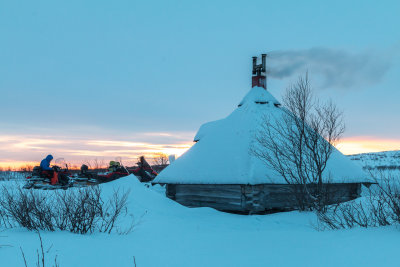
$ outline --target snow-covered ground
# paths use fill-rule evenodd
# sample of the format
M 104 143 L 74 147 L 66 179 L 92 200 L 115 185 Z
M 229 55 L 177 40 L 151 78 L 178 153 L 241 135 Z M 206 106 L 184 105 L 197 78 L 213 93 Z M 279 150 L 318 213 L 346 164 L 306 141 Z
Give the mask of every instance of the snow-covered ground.
M 0 181 L 15 180 L 22 180 L 26 178 L 26 177 L 30 174 L 21 172 L 7 171 L 0 171 Z
M 372 176 L 377 177 L 383 176 L 386 177 L 394 177 L 395 179 L 400 178 L 400 151 L 399 150 L 395 151 L 388 151 L 372 153 L 367 153 L 351 155 L 348 156 L 352 161 L 361 166 L 364 170 L 372 175 Z
M 364 167 L 370 168 L 391 169 L 400 169 L 400 152 L 399 150 L 397 151 L 388 151 L 372 153 L 368 153 L 351 155 L 347 156 L 353 161 L 358 162 Z
M 60 266 L 134 266 L 134 256 L 137 266 L 309 266 L 400 266 L 397 257 L 400 232 L 396 227 L 387 227 L 364 229 L 317 231 L 316 226 L 316 216 L 312 213 L 291 212 L 266 215 L 255 215 L 251 216 L 228 214 L 208 208 L 186 208 L 165 197 L 160 186 L 147 188 L 144 184 L 140 184 L 134 176 L 129 176 L 101 186 L 105 195 L 111 195 L 116 188 L 130 189 L 128 210 L 136 219 L 137 226 L 128 235 L 108 234 L 77 235 L 66 232 L 41 232 L 46 251 L 50 248 L 45 257 L 49 267 L 53 265 L 56 254 Z M 24 252 L 29 266 L 35 266 L 36 252 L 40 245 L 37 234 L 21 228 L 3 230 L 0 237 L 0 266 L 24 266 L 20 246 Z M 120 224 L 123 228 L 131 224 L 131 220 L 128 215 Z M 11 182 L 1 182 L 7 184 Z

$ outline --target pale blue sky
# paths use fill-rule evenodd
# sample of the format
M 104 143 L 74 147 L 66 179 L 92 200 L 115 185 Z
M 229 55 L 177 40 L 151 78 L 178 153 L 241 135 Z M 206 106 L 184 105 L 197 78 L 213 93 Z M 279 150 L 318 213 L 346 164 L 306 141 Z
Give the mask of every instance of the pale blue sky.
M 320 48 L 354 54 L 372 53 L 378 58 L 383 57 L 387 68 L 375 83 L 356 83 L 349 87 L 320 89 L 321 96 L 334 98 L 345 113 L 347 128 L 346 137 L 365 136 L 400 140 L 400 88 L 398 84 L 400 75 L 399 55 L 400 45 L 400 1 L 394 1 L 49 1 L 0 1 L 0 135 L 26 136 L 73 137 L 114 140 L 132 139 L 135 134 L 151 132 L 185 132 L 188 140 L 202 123 L 224 117 L 231 112 L 250 87 L 251 56 L 270 51 L 298 51 Z M 281 80 L 269 79 L 269 89 L 279 99 L 286 86 L 296 78 L 292 76 Z M 6 151 L 0 149 L 0 160 L 6 158 Z M 318 74 L 310 69 L 310 76 L 318 80 Z

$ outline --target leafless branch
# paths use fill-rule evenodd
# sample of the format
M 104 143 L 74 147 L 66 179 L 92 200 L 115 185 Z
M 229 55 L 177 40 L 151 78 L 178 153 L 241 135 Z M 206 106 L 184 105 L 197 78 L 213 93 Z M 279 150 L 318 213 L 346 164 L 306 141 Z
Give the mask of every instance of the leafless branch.
M 324 189 L 327 179 L 323 175 L 330 157 L 334 150 L 333 146 L 337 143 L 344 131 L 343 115 L 331 101 L 321 104 L 314 95 L 307 75 L 300 77 L 296 83 L 288 88 L 283 98 L 284 107 L 279 115 L 266 116 L 263 120 L 263 125 L 256 135 L 256 141 L 251 152 L 279 175 L 289 184 L 299 185 L 293 188 L 300 209 L 316 208 L 321 209 L 324 205 Z M 309 185 L 315 185 L 311 191 Z

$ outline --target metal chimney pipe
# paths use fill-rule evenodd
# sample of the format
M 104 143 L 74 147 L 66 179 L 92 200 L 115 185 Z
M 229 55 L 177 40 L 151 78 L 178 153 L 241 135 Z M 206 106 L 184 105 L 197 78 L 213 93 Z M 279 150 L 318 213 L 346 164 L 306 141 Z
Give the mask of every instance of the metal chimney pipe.
M 266 58 L 267 54 L 262 54 L 262 72 L 266 72 Z
M 255 75 L 256 73 L 256 67 L 257 61 L 257 57 L 252 57 L 253 61 L 253 65 L 252 74 Z

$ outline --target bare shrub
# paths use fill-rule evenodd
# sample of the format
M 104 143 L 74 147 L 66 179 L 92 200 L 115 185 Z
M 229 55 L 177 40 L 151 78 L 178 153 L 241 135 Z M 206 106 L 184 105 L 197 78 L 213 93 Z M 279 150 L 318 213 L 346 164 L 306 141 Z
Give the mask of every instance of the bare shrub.
M 47 210 L 48 206 L 46 202 L 46 199 L 41 192 L 24 191 L 20 188 L 13 190 L 8 190 L 6 186 L 3 186 L 1 191 L 0 204 L 0 213 L 2 218 L 3 226 L 8 227 L 13 227 L 16 223 L 30 230 L 43 229 L 54 231 L 52 224 L 48 225 L 48 220 L 47 216 L 51 213 L 51 209 Z
M 96 231 L 101 232 L 111 233 L 121 215 L 127 215 L 127 210 L 126 206 L 129 192 L 123 192 L 115 191 L 111 198 L 105 200 L 102 196 L 101 188 L 96 186 L 73 190 L 48 192 L 37 190 L 26 190 L 19 188 L 10 189 L 4 186 L 2 187 L 0 199 L 0 222 L 3 227 L 10 227 L 21 226 L 31 230 L 42 230 L 55 231 L 56 229 L 68 231 L 81 234 L 92 233 Z
M 352 228 L 357 226 L 366 228 L 369 227 L 386 226 L 400 223 L 400 182 L 399 177 L 395 177 L 388 174 L 380 173 L 378 177 L 374 177 L 377 184 L 373 186 L 369 189 L 368 196 L 362 198 L 354 201 L 341 204 L 331 207 L 325 212 L 317 212 L 320 227 L 331 229 L 341 229 Z
M 340 229 L 351 228 L 357 226 L 366 227 L 374 225 L 373 218 L 371 215 L 371 210 L 365 207 L 366 206 L 359 202 L 354 202 L 352 203 L 346 203 L 338 205 L 333 211 L 319 212 L 317 213 L 320 226 L 324 229 L 326 228 L 335 229 Z
M 1 171 L 0 174 L 0 181 L 8 181 L 13 180 L 17 178 L 17 173 L 13 171 L 9 170 L 5 170 L 7 171 Z
M 324 183 L 328 183 L 323 176 L 328 161 L 334 150 L 333 146 L 337 143 L 344 131 L 344 124 L 342 118 L 342 114 L 333 102 L 320 103 L 313 93 L 307 73 L 304 78 L 300 77 L 297 82 L 287 90 L 283 98 L 284 107 L 277 117 L 272 115 L 264 118 L 262 127 L 256 135 L 256 141 L 251 152 L 268 166 L 282 176 L 288 184 L 299 185 L 292 187 L 297 200 L 299 209 L 304 210 L 311 208 L 324 209 Z M 310 191 L 309 185 L 315 189 Z
M 47 252 L 48 254 L 52 246 L 46 251 L 46 253 L 45 253 L 43 241 L 41 235 L 39 231 L 37 231 L 37 234 L 39 238 L 40 242 L 40 249 L 37 249 L 36 252 L 37 256 L 37 260 L 35 264 L 36 267 L 43 267 L 47 266 L 46 263 L 46 259 L 45 255 Z M 24 251 L 23 251 L 22 247 L 20 247 L 21 255 L 23 259 L 25 267 L 29 267 L 28 266 Z M 57 260 L 57 254 L 54 259 L 54 263 L 53 267 L 59 267 L 59 264 Z
M 115 191 L 110 200 L 107 202 L 102 210 L 101 218 L 102 218 L 99 230 L 101 232 L 111 233 L 112 229 L 113 229 L 118 218 L 125 208 L 125 214 L 127 214 L 126 206 L 128 195 L 126 193 L 121 196 L 120 197 L 119 191 Z

